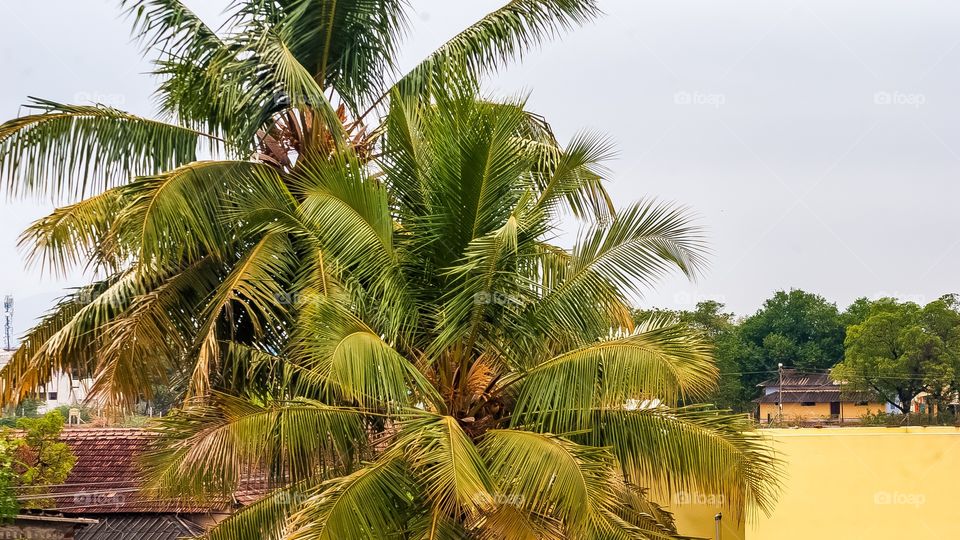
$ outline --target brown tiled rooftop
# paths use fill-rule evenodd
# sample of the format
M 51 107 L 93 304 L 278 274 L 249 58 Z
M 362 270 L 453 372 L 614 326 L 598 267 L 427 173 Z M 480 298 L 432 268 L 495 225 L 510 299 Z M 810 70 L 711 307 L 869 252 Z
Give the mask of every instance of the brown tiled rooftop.
M 149 497 L 139 491 L 143 477 L 139 461 L 154 436 L 149 430 L 134 428 L 68 427 L 63 430 L 60 439 L 70 446 L 77 459 L 64 484 L 50 488 L 50 498 L 55 502 L 49 510 L 56 510 L 68 515 L 82 514 L 163 513 L 202 513 L 227 511 L 233 504 L 233 500 L 220 503 L 199 503 L 174 499 L 160 499 Z M 262 495 L 263 490 L 251 490 L 247 488 L 244 493 L 243 502 L 250 502 Z

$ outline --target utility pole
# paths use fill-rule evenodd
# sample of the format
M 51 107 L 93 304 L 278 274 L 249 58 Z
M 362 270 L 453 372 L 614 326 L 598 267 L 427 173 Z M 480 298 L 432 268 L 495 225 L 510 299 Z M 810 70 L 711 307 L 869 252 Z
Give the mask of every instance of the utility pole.
M 778 374 L 779 378 L 778 389 L 778 424 L 782 424 L 783 420 L 783 363 L 778 363 Z

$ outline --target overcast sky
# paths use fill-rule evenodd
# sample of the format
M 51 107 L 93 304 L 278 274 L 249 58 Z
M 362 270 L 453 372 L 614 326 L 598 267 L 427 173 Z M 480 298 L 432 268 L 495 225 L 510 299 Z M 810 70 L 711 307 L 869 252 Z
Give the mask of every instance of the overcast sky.
M 487 86 L 492 95 L 530 94 L 529 108 L 546 116 L 564 141 L 583 128 L 603 132 L 615 140 L 620 156 L 613 164 L 609 188 L 618 204 L 651 196 L 688 205 L 708 232 L 712 253 L 710 269 L 696 283 L 671 278 L 645 296 L 644 304 L 684 309 L 703 299 L 718 299 L 738 314 L 751 314 L 775 290 L 795 287 L 817 292 L 843 307 L 857 297 L 893 296 L 927 302 L 946 292 L 959 291 L 960 237 L 957 233 L 960 159 L 960 3 L 937 0 L 804 0 L 600 0 L 606 15 L 595 23 L 562 36 L 491 79 Z M 34 0 L 5 2 L 0 24 L 0 117 L 14 118 L 28 95 L 66 102 L 101 101 L 139 114 L 151 114 L 153 82 L 114 0 Z M 62 283 L 26 269 L 15 242 L 20 231 L 53 207 L 49 205 L 6 200 L 0 203 L 0 292 L 16 295 L 16 331 L 23 332 L 67 286 L 80 284 L 80 277 Z M 412 26 L 401 65 L 410 66 L 463 27 L 500 4 L 496 1 L 413 0 Z M 200 15 L 216 25 L 226 1 L 187 0 Z

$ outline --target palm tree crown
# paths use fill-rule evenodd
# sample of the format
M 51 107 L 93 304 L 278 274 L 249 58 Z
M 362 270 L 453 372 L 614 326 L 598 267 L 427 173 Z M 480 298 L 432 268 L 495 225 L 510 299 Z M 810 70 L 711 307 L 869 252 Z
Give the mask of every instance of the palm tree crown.
M 13 401 L 45 383 L 53 369 L 94 377 L 94 395 L 119 406 L 149 396 L 157 383 L 183 388 L 184 406 L 157 426 L 163 440 L 149 460 L 153 490 L 193 498 L 231 493 L 252 477 L 268 483 L 270 494 L 215 527 L 214 538 L 663 538 L 676 533 L 669 515 L 648 499 L 644 486 L 721 493 L 730 504 L 770 505 L 774 462 L 744 418 L 689 404 L 705 397 L 716 383 L 709 347 L 683 327 L 657 318 L 634 326 L 628 302 L 667 271 L 695 274 L 703 263 L 702 237 L 681 209 L 649 200 L 616 209 L 601 184 L 611 146 L 601 137 L 583 133 L 561 146 L 542 119 L 526 111 L 523 102 L 477 99 L 476 77 L 565 26 L 588 20 L 597 10 L 592 0 L 514 0 L 457 36 L 409 73 L 385 84 L 404 23 L 404 2 L 387 0 L 301 0 L 236 2 L 226 31 L 213 32 L 176 0 L 141 0 L 128 6 L 149 48 L 156 50 L 162 108 L 174 122 L 152 121 L 101 106 L 69 106 L 37 100 L 41 112 L 0 125 L 0 168 L 13 192 L 80 197 L 32 226 L 23 235 L 31 260 L 57 272 L 84 263 L 99 279 L 64 299 L 28 335 L 2 375 L 4 398 Z M 584 225 L 572 248 L 555 244 L 560 217 L 574 215 Z M 212 159 L 196 160 L 205 146 Z

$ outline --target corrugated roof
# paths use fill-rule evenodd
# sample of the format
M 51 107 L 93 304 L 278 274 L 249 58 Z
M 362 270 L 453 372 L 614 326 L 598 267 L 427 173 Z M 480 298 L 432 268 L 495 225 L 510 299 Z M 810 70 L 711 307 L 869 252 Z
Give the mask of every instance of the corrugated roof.
M 828 373 L 809 373 L 794 369 L 784 368 L 782 378 L 784 387 L 803 387 L 833 385 L 838 384 L 831 379 Z M 779 386 L 780 382 L 780 375 L 759 383 L 757 386 L 762 387 Z
M 203 529 L 194 523 L 175 515 L 118 515 L 100 519 L 97 524 L 85 527 L 76 533 L 75 540 L 175 540 L 186 537 L 194 537 L 204 533 Z
M 869 402 L 881 402 L 876 396 L 866 392 L 851 392 L 845 391 L 841 394 L 839 388 L 826 389 L 802 390 L 795 391 L 793 390 L 784 390 L 782 403 L 796 403 L 811 402 L 818 403 L 841 402 L 847 403 L 868 401 Z M 773 392 L 763 396 L 753 401 L 759 403 L 776 403 L 780 402 L 780 392 Z

